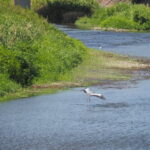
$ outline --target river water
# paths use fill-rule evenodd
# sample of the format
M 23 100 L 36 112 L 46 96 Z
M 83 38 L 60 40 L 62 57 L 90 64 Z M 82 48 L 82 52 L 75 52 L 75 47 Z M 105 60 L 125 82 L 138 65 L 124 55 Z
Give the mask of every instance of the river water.
M 87 98 L 85 94 L 81 92 L 81 88 L 76 88 L 54 94 L 43 95 L 35 97 L 16 100 L 8 102 L 0 103 L 0 150 L 150 150 L 150 80 L 146 80 L 117 82 L 116 83 L 102 86 L 94 86 L 90 88 L 94 91 L 103 93 L 107 98 L 106 102 L 93 97 L 91 102 L 87 103 Z M 82 40 L 87 46 L 95 48 L 101 48 L 111 51 L 128 55 L 143 56 L 150 58 L 150 34 L 146 33 L 123 33 L 99 31 L 90 31 L 67 28 L 63 26 L 59 26 L 59 28 L 71 36 Z
M 120 32 L 104 31 L 82 30 L 71 28 L 69 28 L 65 26 L 57 25 L 57 27 L 65 32 L 72 37 L 79 39 L 82 41 L 89 47 L 97 49 L 102 49 L 106 51 L 110 51 L 121 54 L 135 56 L 146 57 L 150 57 L 150 33 L 142 33 L 124 32 Z

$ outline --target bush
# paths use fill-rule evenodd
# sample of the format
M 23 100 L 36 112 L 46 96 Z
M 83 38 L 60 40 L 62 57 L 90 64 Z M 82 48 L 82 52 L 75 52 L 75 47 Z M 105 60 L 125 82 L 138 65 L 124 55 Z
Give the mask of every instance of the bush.
M 24 86 L 26 85 L 30 85 L 32 84 L 32 80 L 37 74 L 38 70 L 33 63 L 33 59 L 34 61 L 36 60 L 32 58 L 29 53 L 16 51 L 12 51 L 8 49 L 3 48 L 5 47 L 0 46 L 0 73 L 5 73 L 9 74 L 9 78 Z
M 58 36 L 56 37 L 52 35 L 54 34 L 45 36 L 44 37 L 41 42 L 39 42 L 35 43 L 35 47 L 38 49 L 40 49 L 37 54 L 38 59 L 36 61 L 37 64 L 40 69 L 40 75 L 43 79 L 47 79 L 50 81 L 57 80 L 60 74 L 72 69 L 72 68 L 77 66 L 78 64 L 82 62 L 83 56 L 85 55 L 86 49 L 86 48 L 80 41 L 74 40 L 67 36 L 65 34 L 65 37 L 62 33 L 58 32 L 57 34 Z M 39 43 L 44 43 L 42 44 Z
M 17 82 L 23 86 L 27 86 L 32 84 L 34 80 L 34 82 L 39 82 L 56 81 L 60 75 L 76 66 L 81 63 L 84 56 L 86 52 L 86 47 L 80 42 L 69 37 L 65 34 L 58 30 L 52 25 L 47 23 L 47 21 L 40 17 L 32 11 L 23 9 L 19 7 L 14 7 L 0 2 L 0 31 L 1 29 L 0 38 L 0 73 L 7 74 L 10 79 Z
M 101 24 L 102 27 L 106 27 L 110 28 L 108 27 L 117 28 L 122 28 L 123 27 L 125 29 L 133 29 L 134 27 L 134 23 L 130 20 L 126 20 L 128 19 L 118 16 L 113 16 L 108 19 L 105 19 Z
M 86 23 L 85 21 L 85 17 L 83 18 L 81 18 L 75 23 L 79 26 L 87 25 L 90 27 L 103 27 L 110 28 L 108 27 L 127 29 L 146 30 L 150 30 L 150 9 L 148 6 L 142 5 L 136 5 L 123 3 L 119 3 L 116 5 L 111 7 L 105 8 L 99 7 L 101 8 L 96 9 L 94 13 L 91 17 L 86 18 Z
M 96 0 L 32 0 L 32 4 L 33 8 L 37 10 L 38 9 L 44 6 L 47 6 L 48 3 L 52 3 L 56 4 L 58 3 L 67 4 L 71 4 L 73 7 L 73 5 L 76 6 L 80 6 L 84 7 L 83 6 L 87 8 L 87 7 L 91 9 L 96 9 L 94 8 L 98 7 L 98 4 Z
M 58 23 L 73 23 L 80 17 L 86 15 L 91 15 L 93 11 L 97 6 L 98 8 L 98 2 L 97 4 L 96 0 L 87 0 L 89 1 L 81 0 L 76 1 L 72 0 L 48 0 L 48 1 L 44 3 L 44 6 L 37 9 L 38 13 L 46 18 L 51 22 Z M 67 14 L 72 15 L 68 17 L 70 18 L 65 18 L 68 16 Z M 35 0 L 39 3 L 41 1 L 37 0 Z M 33 5 L 34 7 L 34 4 Z
M 21 87 L 19 86 L 21 85 L 17 84 L 9 79 L 7 75 L 3 74 L 0 74 L 0 96 L 2 96 L 7 95 L 5 94 L 12 92 L 10 93 L 15 92 Z
M 150 8 L 142 5 L 137 6 L 139 5 L 135 5 L 135 7 L 132 14 L 133 16 L 132 17 L 134 22 L 136 22 L 138 24 L 137 29 L 140 30 L 140 29 L 145 30 L 150 30 Z

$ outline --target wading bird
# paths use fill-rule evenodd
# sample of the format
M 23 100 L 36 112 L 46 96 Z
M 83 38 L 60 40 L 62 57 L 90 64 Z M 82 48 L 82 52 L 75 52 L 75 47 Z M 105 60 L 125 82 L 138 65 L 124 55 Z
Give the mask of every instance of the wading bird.
M 87 94 L 89 98 L 88 99 L 90 103 L 91 98 L 90 100 L 91 95 L 92 96 L 100 98 L 100 99 L 105 100 L 106 98 L 101 94 L 92 92 L 89 88 L 85 88 L 87 89 L 83 89 L 82 91 Z

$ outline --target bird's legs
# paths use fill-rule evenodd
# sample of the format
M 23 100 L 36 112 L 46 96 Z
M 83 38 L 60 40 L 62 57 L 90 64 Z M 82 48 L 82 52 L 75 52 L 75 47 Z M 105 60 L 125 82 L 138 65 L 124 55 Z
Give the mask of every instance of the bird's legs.
M 90 100 L 91 102 L 90 95 L 88 95 L 87 100 L 87 102 L 90 102 Z
M 89 102 L 89 95 L 87 98 L 87 102 Z
M 89 103 L 91 100 L 89 95 L 88 100 Z

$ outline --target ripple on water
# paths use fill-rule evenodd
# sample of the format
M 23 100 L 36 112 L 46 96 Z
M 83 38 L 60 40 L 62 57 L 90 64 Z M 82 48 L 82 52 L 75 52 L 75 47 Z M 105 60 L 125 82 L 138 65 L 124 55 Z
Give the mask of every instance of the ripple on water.
M 96 92 L 101 92 L 107 97 L 107 101 L 99 101 L 96 99 L 92 98 L 91 103 L 86 102 L 87 97 L 80 91 L 70 90 L 54 94 L 45 95 L 19 100 L 4 103 L 0 103 L 0 150 L 150 150 L 150 96 L 149 92 L 150 86 L 150 80 L 141 81 L 136 82 L 130 86 L 130 83 L 125 82 L 124 85 L 122 82 L 115 84 L 109 84 L 103 88 L 101 86 L 91 87 Z M 137 54 L 143 54 L 150 57 L 150 52 L 147 48 L 150 41 L 150 34 L 121 33 L 110 32 L 82 31 L 69 29 L 70 31 L 64 30 L 74 36 L 75 36 L 79 39 L 83 39 L 85 43 L 92 42 L 95 36 L 97 37 L 94 43 L 96 48 L 100 45 L 107 46 L 103 48 L 109 48 L 122 41 L 133 41 L 134 46 L 130 45 L 124 47 L 126 52 L 133 52 L 137 49 Z M 137 43 L 134 44 L 138 39 L 140 43 L 147 43 L 146 47 L 138 46 L 137 48 Z M 116 49 L 120 48 L 119 45 Z
M 102 107 L 105 108 L 118 108 L 129 107 L 128 103 L 107 103 L 105 104 L 98 104 L 90 105 L 94 108 Z

